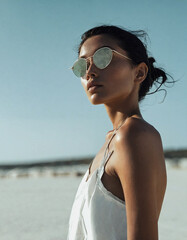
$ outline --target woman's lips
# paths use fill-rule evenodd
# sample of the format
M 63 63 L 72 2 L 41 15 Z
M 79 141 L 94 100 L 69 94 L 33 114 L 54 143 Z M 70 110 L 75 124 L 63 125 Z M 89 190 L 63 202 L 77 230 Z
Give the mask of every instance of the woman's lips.
M 88 91 L 91 93 L 95 93 L 93 92 L 97 91 L 98 88 L 102 87 L 102 85 L 97 85 L 89 87 Z

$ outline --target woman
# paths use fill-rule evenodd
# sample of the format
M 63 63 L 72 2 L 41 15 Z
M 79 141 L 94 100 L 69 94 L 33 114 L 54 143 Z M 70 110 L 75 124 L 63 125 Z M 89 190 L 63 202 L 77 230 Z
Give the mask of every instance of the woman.
M 79 47 L 78 53 L 79 57 L 73 66 L 72 69 L 76 76 L 81 78 L 81 82 L 90 102 L 95 105 L 98 104 L 104 104 L 109 117 L 113 125 L 113 129 L 106 134 L 106 141 L 92 162 L 89 168 L 86 172 L 80 184 L 73 204 L 69 221 L 69 225 L 68 240 L 81 240 L 85 239 L 90 240 L 158 240 L 158 221 L 166 188 L 166 172 L 162 142 L 159 132 L 151 125 L 143 119 L 139 107 L 139 103 L 145 96 L 151 87 L 155 82 L 159 83 L 158 79 L 162 79 L 159 88 L 167 79 L 166 73 L 162 70 L 154 67 L 154 58 L 149 58 L 145 46 L 137 36 L 146 34 L 142 31 L 136 32 L 128 31 L 115 26 L 102 25 L 89 30 L 82 35 L 82 40 Z

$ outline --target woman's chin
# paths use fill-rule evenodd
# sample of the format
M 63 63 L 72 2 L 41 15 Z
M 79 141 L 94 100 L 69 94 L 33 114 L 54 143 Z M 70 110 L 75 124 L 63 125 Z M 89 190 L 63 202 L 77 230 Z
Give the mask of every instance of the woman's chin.
M 94 105 L 103 104 L 103 100 L 102 99 L 97 97 L 93 95 L 89 98 L 89 99 L 92 104 Z
M 103 102 L 99 101 L 91 101 L 90 100 L 91 104 L 96 105 L 103 104 Z

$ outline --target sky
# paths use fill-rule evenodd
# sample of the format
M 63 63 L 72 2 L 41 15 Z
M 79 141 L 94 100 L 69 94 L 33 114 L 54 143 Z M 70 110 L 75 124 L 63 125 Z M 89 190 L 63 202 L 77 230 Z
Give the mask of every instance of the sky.
M 140 109 L 144 119 L 156 128 L 160 133 L 164 150 L 187 148 L 187 99 L 186 95 L 187 85 L 187 52 L 186 45 L 187 39 L 186 24 L 187 0 L 156 0 L 126 1 L 100 0 L 80 1 L 70 0 L 66 1 L 60 0 L 0 0 L 0 163 L 7 163 L 41 161 L 68 158 L 75 158 L 91 156 L 95 155 L 101 147 L 105 140 L 106 133 L 113 128 L 103 105 L 91 105 L 86 96 L 79 79 L 73 75 L 70 69 L 77 57 L 76 51 L 82 35 L 86 30 L 101 24 L 110 24 L 120 26 L 132 30 L 144 29 L 149 35 L 148 48 L 150 53 L 156 60 L 156 66 L 162 67 L 178 81 L 174 85 L 170 84 L 165 87 L 167 94 L 163 103 L 164 91 L 146 97 L 140 104 Z

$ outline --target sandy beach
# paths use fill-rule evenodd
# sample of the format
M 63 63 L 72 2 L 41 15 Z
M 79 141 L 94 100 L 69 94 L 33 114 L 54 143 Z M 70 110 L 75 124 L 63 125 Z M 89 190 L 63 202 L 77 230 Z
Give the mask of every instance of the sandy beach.
M 49 174 L 45 176 L 22 177 L 18 178 L 12 177 L 0 179 L 1 204 L 0 205 L 0 232 L 1 240 L 34 240 L 66 240 L 68 227 L 68 222 L 71 209 L 75 194 L 82 177 L 83 176 L 76 177 L 75 175 L 71 174 L 67 176 L 61 176 L 55 177 Z M 187 207 L 186 203 L 187 195 L 187 167 L 180 168 L 169 165 L 167 166 L 168 182 L 166 194 L 159 222 L 159 239 L 164 240 L 183 240 L 187 239 L 187 215 L 186 217 Z M 84 171 L 85 171 L 88 166 L 84 166 Z

